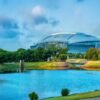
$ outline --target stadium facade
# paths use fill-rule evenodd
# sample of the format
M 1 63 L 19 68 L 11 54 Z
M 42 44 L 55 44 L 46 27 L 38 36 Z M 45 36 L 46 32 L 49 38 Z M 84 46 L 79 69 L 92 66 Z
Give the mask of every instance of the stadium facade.
M 58 44 L 62 47 L 66 47 L 68 48 L 70 53 L 84 53 L 90 48 L 100 48 L 100 39 L 94 36 L 88 34 L 82 33 L 75 33 L 71 34 L 61 33 L 54 33 L 56 34 L 52 34 L 46 37 L 40 42 L 35 45 L 31 46 L 31 48 L 45 47 L 46 45 L 51 44 L 56 44 L 56 45 Z

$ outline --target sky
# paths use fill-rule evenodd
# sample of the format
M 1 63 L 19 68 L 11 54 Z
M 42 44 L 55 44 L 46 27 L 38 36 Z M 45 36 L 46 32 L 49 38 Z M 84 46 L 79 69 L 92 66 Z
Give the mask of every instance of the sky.
M 87 33 L 91 35 L 98 36 L 96 37 L 100 38 L 100 0 L 0 0 L 0 48 L 7 50 L 16 50 L 19 48 L 30 48 L 31 45 L 35 44 L 40 41 L 45 37 L 53 33 L 57 33 L 61 32 L 62 33 L 64 32 L 69 33 L 73 33 L 78 32 Z

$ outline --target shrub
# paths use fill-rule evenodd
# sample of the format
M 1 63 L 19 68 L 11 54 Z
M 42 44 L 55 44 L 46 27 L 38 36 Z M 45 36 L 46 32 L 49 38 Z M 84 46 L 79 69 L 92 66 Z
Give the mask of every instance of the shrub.
M 71 92 L 67 89 L 62 89 L 61 94 L 62 96 L 66 96 L 70 94 L 68 93 Z
M 29 96 L 30 100 L 38 100 L 39 99 L 38 95 L 34 92 L 30 93 Z
M 59 58 L 61 61 L 65 61 L 67 59 L 67 55 L 65 54 L 61 54 L 60 53 Z

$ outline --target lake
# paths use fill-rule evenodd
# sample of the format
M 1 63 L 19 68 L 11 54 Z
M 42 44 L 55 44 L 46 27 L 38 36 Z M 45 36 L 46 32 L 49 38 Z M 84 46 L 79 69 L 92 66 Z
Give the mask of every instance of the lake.
M 34 70 L 32 71 L 27 72 L 23 73 L 19 73 L 5 74 L 0 74 L 0 100 L 29 100 L 28 95 L 30 92 L 34 91 L 38 94 L 40 98 L 44 98 L 56 96 L 60 96 L 60 93 L 63 88 L 68 88 L 70 90 L 71 94 L 76 93 L 85 92 L 89 91 L 100 90 L 100 71 L 90 71 L 66 70 L 55 70 L 51 71 L 47 70 Z

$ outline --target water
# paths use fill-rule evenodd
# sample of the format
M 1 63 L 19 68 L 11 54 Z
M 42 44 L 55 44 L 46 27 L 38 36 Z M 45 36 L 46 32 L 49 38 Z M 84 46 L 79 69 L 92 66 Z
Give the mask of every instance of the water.
M 98 71 L 85 71 L 67 70 L 58 70 L 52 71 L 44 70 L 33 70 L 35 71 L 30 71 L 25 73 L 21 73 L 5 74 L 0 74 L 0 100 L 29 100 L 28 95 L 29 93 L 33 91 L 37 92 L 40 98 L 44 98 L 56 96 L 60 96 L 60 92 L 62 89 L 63 88 L 68 88 L 70 90 L 71 94 L 73 93 L 77 93 L 90 91 L 99 90 L 100 88 L 100 72 Z

